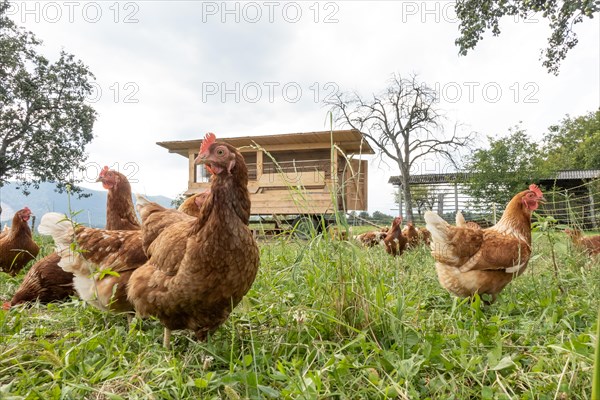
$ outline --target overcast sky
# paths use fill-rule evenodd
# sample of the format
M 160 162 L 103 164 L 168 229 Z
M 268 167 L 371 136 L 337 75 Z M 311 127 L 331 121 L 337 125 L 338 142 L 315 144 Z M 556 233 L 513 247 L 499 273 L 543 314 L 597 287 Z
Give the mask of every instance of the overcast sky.
M 143 1 L 121 2 L 55 2 L 15 1 L 11 10 L 13 19 L 44 41 L 43 52 L 53 60 L 61 49 L 71 53 L 88 65 L 97 78 L 97 92 L 92 100 L 98 113 L 94 141 L 88 146 L 90 171 L 97 165 L 116 165 L 131 178 L 134 191 L 173 197 L 187 188 L 187 160 L 154 144 L 158 141 L 197 139 L 210 130 L 220 137 L 277 134 L 329 129 L 323 100 L 333 92 L 355 90 L 366 96 L 384 90 L 392 73 L 419 75 L 419 79 L 440 91 L 440 107 L 448 117 L 448 130 L 458 121 L 465 131 L 477 131 L 484 144 L 486 135 L 503 136 L 518 122 L 536 139 L 541 138 L 549 125 L 556 123 L 567 114 L 574 116 L 598 109 L 600 102 L 600 30 L 597 17 L 576 26 L 579 42 L 562 64 L 559 77 L 549 75 L 541 65 L 540 50 L 545 47 L 549 31 L 546 20 L 502 20 L 500 37 L 487 36 L 467 57 L 460 57 L 454 43 L 458 30 L 452 2 L 418 1 L 257 2 Z M 389 176 L 399 174 L 391 165 L 372 160 L 369 175 L 369 212 L 379 210 L 390 213 L 394 206 Z M 445 167 L 431 159 L 416 172 L 433 172 Z M 98 189 L 98 184 L 90 183 L 83 185 Z

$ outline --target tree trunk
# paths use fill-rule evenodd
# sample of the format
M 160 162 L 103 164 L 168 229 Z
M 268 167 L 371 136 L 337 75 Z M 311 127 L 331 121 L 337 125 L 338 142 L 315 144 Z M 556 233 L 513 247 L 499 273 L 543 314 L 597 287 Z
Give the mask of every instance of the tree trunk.
M 403 184 L 403 189 L 406 207 L 406 221 L 409 222 L 414 220 L 413 215 L 412 202 L 412 198 L 410 190 L 410 187 L 408 183 L 408 177 L 404 179 L 407 183 Z
M 399 161 L 398 164 L 401 175 L 402 190 L 403 192 L 406 211 L 406 216 L 405 221 L 413 221 L 412 196 L 410 190 L 409 178 L 410 176 L 409 169 L 405 162 Z

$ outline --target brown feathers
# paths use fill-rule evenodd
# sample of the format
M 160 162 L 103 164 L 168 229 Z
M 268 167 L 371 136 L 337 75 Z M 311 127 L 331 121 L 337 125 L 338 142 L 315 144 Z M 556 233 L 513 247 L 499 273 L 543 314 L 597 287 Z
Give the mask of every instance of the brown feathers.
M 584 236 L 580 230 L 576 229 L 565 229 L 565 233 L 570 237 L 574 245 L 580 249 L 584 251 L 590 255 L 595 255 L 600 254 L 600 235 L 590 236 Z
M 417 247 L 420 243 L 420 236 L 418 231 L 414 226 L 413 222 L 408 222 L 406 226 L 402 231 L 402 235 L 407 239 L 407 248 L 413 248 Z
M 395 217 L 392 223 L 392 227 L 385 237 L 384 242 L 386 249 L 387 253 L 393 256 L 400 256 L 404 251 L 406 247 L 407 243 L 407 239 L 403 236 L 401 227 L 402 221 L 402 217 Z
M 108 189 L 107 200 L 106 225 L 105 229 L 110 230 L 139 230 L 141 227 L 137 219 L 132 200 L 131 186 L 125 175 L 113 170 L 109 170 L 108 167 L 104 167 L 96 181 L 102 182 L 104 188 Z
M 142 231 L 149 258 L 148 262 L 133 273 L 129 283 L 128 296 L 141 316 L 152 315 L 158 317 L 166 329 L 165 346 L 169 344 L 169 333 L 171 329 L 189 329 L 195 332 L 197 338 L 201 340 L 223 323 L 251 286 L 256 276 L 259 260 L 259 251 L 248 226 L 250 211 L 250 199 L 247 187 L 248 178 L 246 165 L 240 153 L 232 146 L 214 141 L 214 135 L 208 134 L 204 140 L 197 161 L 205 164 L 214 174 L 211 183 L 211 189 L 197 218 L 185 218 L 164 228 L 153 238 L 146 237 L 159 231 L 152 226 L 165 226 L 160 220 L 173 218 L 150 202 L 138 201 L 138 207 L 143 223 Z
M 544 199 L 538 187 L 533 185 L 529 189 L 515 195 L 508 205 L 500 221 L 493 227 L 481 230 L 468 227 L 461 214 L 457 212 L 457 226 L 451 226 L 434 212 L 429 211 L 425 213 L 427 228 L 432 234 L 432 254 L 436 261 L 436 268 L 439 280 L 443 287 L 458 296 L 464 297 L 476 294 L 490 294 L 494 300 L 499 292 L 515 277 L 524 272 L 531 254 L 531 214 Z
M 0 236 L 0 270 L 14 276 L 18 274 L 24 266 L 36 257 L 39 251 L 39 246 L 33 241 L 31 229 L 28 224 L 29 219 L 31 215 L 29 208 L 26 207 L 16 212 L 13 218 L 10 230 Z
M 29 302 L 39 301 L 41 303 L 47 303 L 62 300 L 70 296 L 75 294 L 73 283 L 73 274 L 62 270 L 58 265 L 60 258 L 56 253 L 52 253 L 34 264 L 25 276 L 21 284 L 11 300 L 11 306 Z
M 202 206 L 208 197 L 211 192 L 205 192 L 201 193 L 195 194 L 189 197 L 179 206 L 178 210 L 192 216 L 197 217 L 200 215 L 200 210 Z
M 64 271 L 59 264 L 61 258 L 57 253 L 53 253 L 33 265 L 15 294 L 13 300 L 17 299 L 20 303 L 38 300 L 43 303 L 64 299 L 76 293 L 73 284 L 74 275 L 70 272 Z M 104 188 L 108 190 L 106 214 L 107 224 L 106 230 L 139 230 L 140 226 L 136 218 L 131 197 L 131 188 L 127 179 L 124 175 L 112 170 L 105 166 L 101 171 L 97 180 L 102 183 Z M 112 308 L 123 309 L 128 308 L 122 300 L 127 298 L 124 291 L 129 272 L 125 272 L 118 277 L 108 274 L 94 287 L 100 292 L 97 297 L 102 298 L 111 298 L 113 286 L 117 286 Z M 84 239 L 82 245 L 88 246 L 82 250 L 94 253 L 89 256 L 97 260 L 102 251 L 96 249 L 116 248 L 114 242 L 104 243 L 100 240 L 96 240 L 93 244 Z M 131 260 L 141 257 L 140 251 L 134 249 L 129 253 L 124 254 L 125 247 L 118 252 L 122 256 L 125 267 L 121 266 L 115 268 L 130 271 L 133 265 L 141 265 L 145 259 L 139 263 L 128 265 Z M 90 270 L 83 270 L 81 277 L 77 279 L 79 287 L 89 294 L 91 289 L 85 281 L 90 275 Z M 112 300 L 108 300 L 101 308 L 106 308 Z M 103 268 L 99 261 L 93 268 Z M 136 246 L 135 242 L 129 244 L 129 248 Z M 66 265 L 71 260 L 66 260 L 61 264 Z M 93 292 L 90 296 L 96 296 Z M 114 263 L 114 259 L 109 262 Z

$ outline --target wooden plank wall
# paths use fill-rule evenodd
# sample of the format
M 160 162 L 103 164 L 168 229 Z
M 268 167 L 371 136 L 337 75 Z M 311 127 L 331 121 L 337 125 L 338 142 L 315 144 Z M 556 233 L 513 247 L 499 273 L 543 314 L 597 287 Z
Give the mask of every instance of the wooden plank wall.
M 249 189 L 252 202 L 252 214 L 298 214 L 302 213 L 317 214 L 330 213 L 334 211 L 333 202 L 331 191 L 334 185 L 331 176 L 332 167 L 330 160 L 331 153 L 329 149 L 313 149 L 298 151 L 279 151 L 273 152 L 269 155 L 262 152 L 243 152 L 249 171 Z M 367 161 L 360 165 L 360 173 L 359 177 L 353 177 L 349 169 L 345 167 L 345 159 L 338 157 L 336 152 L 337 162 L 333 165 L 338 171 L 338 179 L 340 183 L 350 178 L 350 183 L 339 187 L 345 190 L 345 203 L 348 209 L 366 209 L 367 179 Z M 194 153 L 189 153 L 190 170 L 189 193 L 208 190 L 210 183 L 195 182 Z M 358 160 L 353 160 L 353 168 L 357 173 L 359 169 Z M 339 207 L 343 207 L 341 192 L 338 198 Z

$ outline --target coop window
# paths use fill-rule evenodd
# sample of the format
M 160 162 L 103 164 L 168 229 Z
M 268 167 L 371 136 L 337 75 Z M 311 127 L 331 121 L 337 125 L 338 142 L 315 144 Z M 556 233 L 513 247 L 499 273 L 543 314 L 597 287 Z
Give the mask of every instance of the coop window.
M 199 164 L 195 166 L 195 182 L 198 183 L 205 183 L 210 182 L 210 174 L 207 170 L 204 164 Z M 195 158 L 198 155 L 194 155 Z

